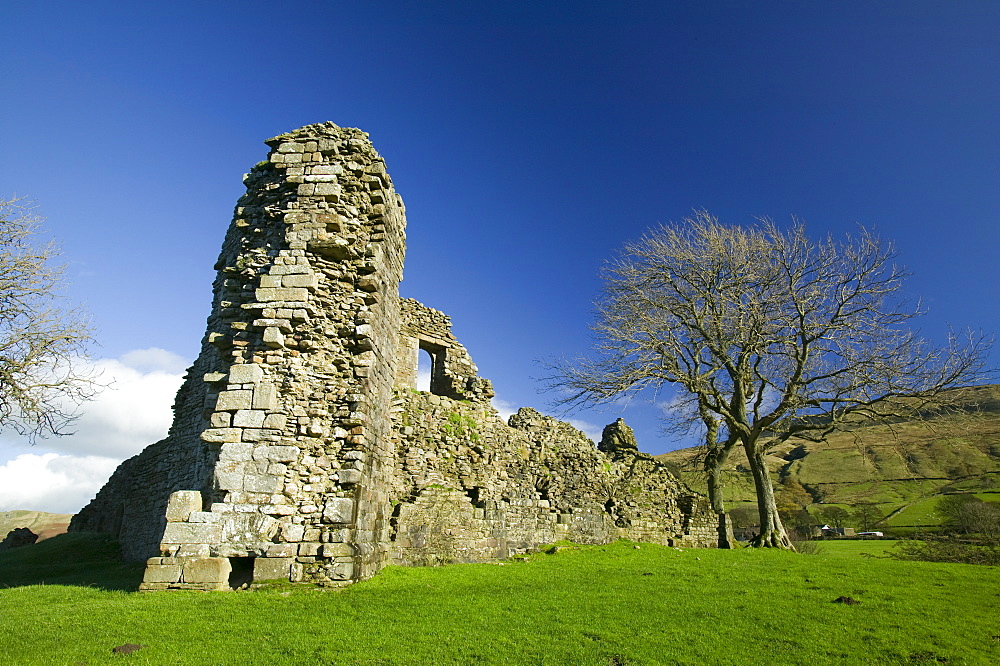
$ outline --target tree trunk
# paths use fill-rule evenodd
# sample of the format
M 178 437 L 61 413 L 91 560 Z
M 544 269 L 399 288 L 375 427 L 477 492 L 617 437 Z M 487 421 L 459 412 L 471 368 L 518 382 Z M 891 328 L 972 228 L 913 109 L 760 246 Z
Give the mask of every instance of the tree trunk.
M 726 512 L 724 504 L 722 476 L 723 468 L 731 449 L 729 447 L 718 446 L 709 448 L 706 454 L 704 466 L 707 478 L 708 494 L 710 503 L 713 511 L 717 517 L 717 530 L 718 536 L 717 547 L 722 548 L 733 548 L 735 541 L 732 526 L 732 521 Z
M 744 444 L 745 451 L 754 477 L 760 524 L 760 530 L 756 538 L 750 544 L 755 547 L 771 547 L 795 550 L 782 523 L 776 507 L 772 482 L 766 464 L 763 453 L 756 451 L 756 447 L 752 444 Z

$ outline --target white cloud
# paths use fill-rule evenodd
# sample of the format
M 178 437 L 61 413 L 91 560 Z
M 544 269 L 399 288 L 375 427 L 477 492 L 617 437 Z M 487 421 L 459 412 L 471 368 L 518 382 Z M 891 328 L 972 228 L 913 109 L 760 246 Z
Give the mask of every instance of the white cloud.
M 22 454 L 0 466 L 0 510 L 22 510 L 45 511 L 55 513 L 75 513 L 92 498 L 121 461 L 110 458 L 94 456 L 72 456 L 51 453 L 40 454 Z
M 33 448 L 7 434 L 0 441 L 0 510 L 23 509 L 65 513 L 77 511 L 93 497 L 121 461 L 136 454 L 148 445 L 165 437 L 172 421 L 172 406 L 175 395 L 183 380 L 183 370 L 189 363 L 180 356 L 164 350 L 155 348 L 128 352 L 118 359 L 100 359 L 91 364 L 107 387 L 93 400 L 82 405 L 71 435 L 40 440 Z M 14 457 L 17 450 L 26 451 Z
M 164 437 L 172 421 L 172 406 L 174 398 L 183 380 L 183 370 L 187 362 L 175 354 L 156 348 L 129 352 L 118 359 L 102 359 L 95 362 L 94 367 L 108 386 L 96 398 L 82 406 L 79 419 L 73 424 L 73 435 L 48 439 L 38 444 L 47 449 L 77 455 L 93 455 L 123 459 L 138 453 L 146 446 Z
M 577 419 L 567 419 L 568 423 L 582 432 L 595 443 L 600 442 L 603 429 L 604 428 L 589 422 Z
M 140 350 L 134 350 L 126 353 L 118 360 L 124 365 L 135 370 L 152 373 L 157 372 L 175 374 L 182 374 L 190 364 L 188 360 L 172 352 L 158 348 L 151 348 Z
M 429 368 L 422 368 L 418 368 L 416 383 L 416 387 L 418 391 L 430 392 L 431 373 Z
M 418 391 L 430 392 L 431 377 L 433 362 L 430 353 L 424 349 L 418 349 L 418 356 L 416 387 Z
M 490 400 L 493 408 L 497 410 L 502 418 L 506 421 L 512 414 L 516 413 L 518 408 L 515 403 L 511 402 L 495 397 Z

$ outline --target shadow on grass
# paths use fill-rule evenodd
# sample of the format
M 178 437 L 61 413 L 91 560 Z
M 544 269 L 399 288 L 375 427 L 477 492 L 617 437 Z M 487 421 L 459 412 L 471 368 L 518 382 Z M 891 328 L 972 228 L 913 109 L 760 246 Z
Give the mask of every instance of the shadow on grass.
M 136 591 L 142 580 L 144 563 L 126 562 L 121 559 L 118 543 L 105 534 L 91 533 L 66 533 L 35 544 L 14 549 L 0 553 L 0 588 L 34 585 L 68 585 L 94 587 L 106 590 Z

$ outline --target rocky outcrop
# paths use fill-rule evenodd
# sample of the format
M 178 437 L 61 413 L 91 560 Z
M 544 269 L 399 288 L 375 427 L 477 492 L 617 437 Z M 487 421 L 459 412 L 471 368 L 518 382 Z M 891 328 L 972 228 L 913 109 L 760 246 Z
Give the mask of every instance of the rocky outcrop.
M 15 528 L 9 531 L 0 543 L 0 552 L 34 544 L 38 539 L 38 535 L 27 528 Z

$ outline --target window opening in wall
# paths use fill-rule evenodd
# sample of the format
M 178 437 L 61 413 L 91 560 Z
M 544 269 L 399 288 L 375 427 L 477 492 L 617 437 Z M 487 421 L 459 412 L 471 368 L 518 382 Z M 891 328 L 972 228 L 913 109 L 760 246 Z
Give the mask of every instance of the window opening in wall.
M 428 350 L 421 348 L 419 352 L 417 372 L 417 390 L 427 392 L 431 391 L 431 378 L 433 370 L 433 358 Z
M 230 588 L 236 590 L 253 583 L 254 557 L 230 557 L 231 572 L 229 578 L 229 584 Z
M 437 395 L 447 395 L 449 388 L 444 365 L 446 348 L 420 338 L 419 343 L 420 353 L 418 359 L 418 389 L 428 391 Z M 421 377 L 429 375 L 429 385 L 425 388 L 421 388 Z M 429 363 L 429 372 L 422 370 L 424 363 Z

